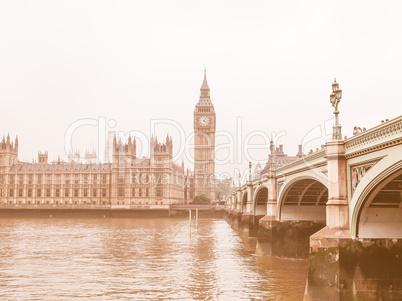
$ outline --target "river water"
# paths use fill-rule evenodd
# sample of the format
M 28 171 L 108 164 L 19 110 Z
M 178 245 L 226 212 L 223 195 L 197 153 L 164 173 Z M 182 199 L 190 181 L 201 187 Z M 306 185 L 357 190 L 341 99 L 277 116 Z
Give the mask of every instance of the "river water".
M 0 219 L 0 300 L 179 300 L 302 300 L 304 292 L 308 260 L 292 260 L 260 255 L 250 252 L 250 248 L 229 225 L 225 220 L 199 219 L 197 228 L 193 220 L 191 234 L 188 220 L 170 218 L 130 219 Z

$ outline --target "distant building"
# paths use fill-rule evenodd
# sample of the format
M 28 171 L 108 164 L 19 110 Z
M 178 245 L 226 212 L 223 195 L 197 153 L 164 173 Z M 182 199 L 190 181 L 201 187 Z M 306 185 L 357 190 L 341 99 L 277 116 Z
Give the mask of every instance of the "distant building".
M 273 158 L 275 166 L 275 168 L 278 168 L 284 165 L 294 161 L 302 157 L 303 157 L 302 149 L 302 145 L 299 145 L 297 154 L 294 156 L 289 156 L 284 153 L 283 149 L 283 145 L 279 145 L 274 151 Z M 260 171 L 259 175 L 262 175 L 266 173 L 270 169 L 271 163 L 271 158 L 270 156 L 264 168 Z
M 96 153 L 86 152 L 85 163 L 79 163 L 79 153 L 69 157 L 69 162 L 59 161 L 48 163 L 48 152 L 38 153 L 38 162 L 30 163 L 18 161 L 18 138 L 13 145 L 9 137 L 0 144 L 0 204 L 23 204 L 40 205 L 45 204 L 68 205 L 81 205 L 85 204 L 98 205 L 156 205 L 179 204 L 186 202 L 183 188 L 185 184 L 184 167 L 172 162 L 172 151 L 173 143 L 168 136 L 164 144 L 158 142 L 156 138 L 151 138 L 151 158 L 136 158 L 136 142 L 129 137 L 127 145 L 114 139 L 113 148 L 113 163 L 97 163 Z
M 129 137 L 126 142 L 118 141 L 113 133 L 108 134 L 105 152 L 105 163 L 99 163 L 96 151 L 86 151 L 83 163 L 78 151 L 68 153 L 68 163 L 59 159 L 55 162 L 48 162 L 48 152 L 38 152 L 38 161 L 30 163 L 18 161 L 18 137 L 14 142 L 10 141 L 9 135 L 0 142 L 0 204 L 17 205 L 85 205 L 141 206 L 180 204 L 190 203 L 197 194 L 204 193 L 214 200 L 215 196 L 215 186 L 214 182 L 215 162 L 214 158 L 216 118 L 210 95 L 205 72 L 204 79 L 201 89 L 200 98 L 194 110 L 194 129 L 195 133 L 194 164 L 194 172 L 184 169 L 184 163 L 180 164 L 173 163 L 173 142 L 171 137 L 167 136 L 164 142 L 159 142 L 156 137 L 151 137 L 149 158 L 137 157 L 135 138 Z
M 258 162 L 254 169 L 254 172 L 252 174 L 252 179 L 254 179 L 259 178 L 262 170 L 262 167 L 260 163 Z

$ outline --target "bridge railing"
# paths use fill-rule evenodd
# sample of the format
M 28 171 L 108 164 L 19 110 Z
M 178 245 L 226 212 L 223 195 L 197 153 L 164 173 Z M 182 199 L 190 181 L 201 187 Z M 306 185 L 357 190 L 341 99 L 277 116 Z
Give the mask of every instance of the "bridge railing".
M 385 148 L 402 143 L 402 115 L 396 118 L 381 124 L 364 132 L 351 137 L 345 140 L 346 155 L 347 157 L 360 155 L 381 148 Z M 275 170 L 276 174 L 276 178 L 280 178 L 289 173 L 298 172 L 304 169 L 309 169 L 319 167 L 326 164 L 325 155 L 325 148 L 310 154 L 308 154 L 299 159 L 279 167 Z M 252 180 L 253 187 L 259 186 L 267 181 L 266 173 Z M 247 188 L 247 184 L 243 184 L 240 188 L 243 193 Z
M 300 168 L 307 169 L 311 167 L 316 165 L 318 161 L 322 161 L 322 160 L 325 156 L 325 148 L 317 151 L 311 154 L 308 154 L 299 159 L 296 160 L 277 168 L 276 171 L 277 177 L 279 177 L 283 174 L 286 174 L 288 171 L 293 170 L 299 170 Z
M 396 118 L 383 123 L 366 131 L 353 136 L 345 141 L 346 152 L 346 156 L 356 156 L 383 148 L 389 147 L 397 144 L 401 143 L 402 133 L 402 115 Z

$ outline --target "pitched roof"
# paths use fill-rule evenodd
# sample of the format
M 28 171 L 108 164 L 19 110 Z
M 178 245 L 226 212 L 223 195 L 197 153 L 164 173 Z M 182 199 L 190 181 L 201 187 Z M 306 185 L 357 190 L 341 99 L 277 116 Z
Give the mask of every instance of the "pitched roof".
M 296 160 L 300 158 L 299 154 L 299 152 L 297 156 L 290 156 L 286 155 L 283 151 L 283 147 L 281 144 L 279 147 L 275 149 L 274 153 L 274 157 L 275 167 L 277 168 L 287 164 Z M 260 175 L 261 175 L 265 174 L 269 169 L 270 171 L 271 161 L 271 156 L 270 156 L 264 168 L 261 170 Z
M 69 172 L 78 171 L 106 171 L 111 170 L 111 164 L 107 163 L 97 164 L 98 163 L 90 164 L 86 164 L 73 162 L 69 163 L 62 162 L 52 163 L 45 163 L 47 164 L 39 163 L 31 163 L 18 161 L 18 163 L 11 166 L 10 172 L 45 172 L 49 171 L 60 172 L 65 171 Z

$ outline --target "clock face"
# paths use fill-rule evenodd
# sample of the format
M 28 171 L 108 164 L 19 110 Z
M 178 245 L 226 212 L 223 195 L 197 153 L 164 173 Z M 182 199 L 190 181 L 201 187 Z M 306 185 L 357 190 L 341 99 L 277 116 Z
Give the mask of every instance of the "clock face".
M 209 123 L 209 117 L 207 116 L 201 116 L 198 121 L 200 122 L 198 123 L 202 126 L 207 126 Z

